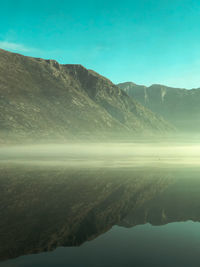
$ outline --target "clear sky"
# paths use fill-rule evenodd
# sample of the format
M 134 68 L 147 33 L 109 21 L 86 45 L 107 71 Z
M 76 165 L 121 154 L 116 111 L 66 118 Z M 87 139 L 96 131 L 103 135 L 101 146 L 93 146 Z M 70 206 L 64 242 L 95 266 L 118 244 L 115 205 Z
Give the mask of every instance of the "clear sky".
M 1 2 L 0 11 L 0 47 L 12 51 L 31 56 L 56 59 L 61 63 L 78 63 L 96 71 L 110 79 L 115 83 L 127 81 L 148 85 L 155 83 L 165 84 L 170 86 L 191 88 L 200 86 L 200 0 L 115 0 L 95 0 L 91 1 L 87 0 L 7 0 Z

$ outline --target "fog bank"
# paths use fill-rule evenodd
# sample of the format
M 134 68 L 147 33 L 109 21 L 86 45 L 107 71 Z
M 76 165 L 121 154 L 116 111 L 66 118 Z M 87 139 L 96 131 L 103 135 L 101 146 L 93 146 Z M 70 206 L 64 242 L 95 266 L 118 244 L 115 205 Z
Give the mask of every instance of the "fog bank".
M 51 166 L 55 165 L 84 167 L 133 167 L 150 165 L 159 166 L 175 165 L 179 166 L 184 165 L 189 165 L 196 166 L 200 165 L 200 144 L 194 143 L 117 143 L 100 143 L 84 144 L 78 143 L 80 144 L 57 144 L 8 146 L 0 147 L 0 164 L 10 163 L 23 164 L 47 165 Z

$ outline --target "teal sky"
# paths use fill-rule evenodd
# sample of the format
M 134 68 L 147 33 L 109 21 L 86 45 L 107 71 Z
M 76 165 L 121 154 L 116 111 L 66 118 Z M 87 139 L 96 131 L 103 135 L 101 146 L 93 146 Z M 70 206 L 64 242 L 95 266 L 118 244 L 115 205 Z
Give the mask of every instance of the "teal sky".
M 8 0 L 1 2 L 0 13 L 0 47 L 7 50 L 31 56 L 56 59 L 61 63 L 78 63 L 96 71 L 110 79 L 115 83 L 127 81 L 132 81 L 139 84 L 149 85 L 153 83 L 159 83 L 171 86 L 191 88 L 200 86 L 200 0 L 133 0 L 129 1 L 95 0 L 91 1 L 87 0 L 82 1 L 78 0 Z

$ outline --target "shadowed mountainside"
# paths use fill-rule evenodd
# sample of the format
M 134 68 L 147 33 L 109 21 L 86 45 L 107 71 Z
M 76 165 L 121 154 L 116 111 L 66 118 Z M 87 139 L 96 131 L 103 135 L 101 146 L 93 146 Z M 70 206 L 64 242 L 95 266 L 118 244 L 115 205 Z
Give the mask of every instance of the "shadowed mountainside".
M 140 133 L 162 133 L 173 129 L 172 126 L 131 98 L 122 90 L 115 86 L 112 82 L 93 71 L 87 69 L 80 65 L 62 65 L 53 60 L 47 60 L 36 58 L 27 57 L 0 49 L 0 140 L 3 142 L 13 138 L 17 141 L 27 139 L 35 140 L 42 139 L 60 139 L 64 140 L 76 138 L 82 138 L 90 136 L 97 137 L 115 133 L 121 134 L 125 133 L 130 135 Z
M 118 84 L 118 87 L 125 91 L 127 94 L 135 99 L 143 105 L 170 122 L 178 129 L 182 130 L 186 132 L 196 132 L 200 130 L 200 89 L 190 89 L 192 90 L 185 89 L 173 88 L 162 85 L 156 84 L 152 85 L 148 87 L 130 82 L 127 82 Z

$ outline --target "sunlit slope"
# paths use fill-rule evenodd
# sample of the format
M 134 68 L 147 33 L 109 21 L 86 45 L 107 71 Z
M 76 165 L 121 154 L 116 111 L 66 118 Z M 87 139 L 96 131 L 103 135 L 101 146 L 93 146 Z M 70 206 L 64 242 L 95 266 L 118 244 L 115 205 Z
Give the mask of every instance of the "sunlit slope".
M 59 138 L 64 139 L 91 136 L 100 136 L 112 133 L 116 133 L 120 134 L 127 133 L 131 134 L 138 133 L 166 132 L 172 130 L 171 126 L 161 118 L 142 106 L 107 79 L 92 71 L 87 69 L 80 65 L 62 65 L 55 61 L 28 57 L 0 50 L 0 135 L 2 139 L 16 138 L 16 140 L 31 139 L 46 139 Z
M 171 123 L 177 128 L 183 131 L 188 132 L 198 132 L 200 129 L 200 89 L 191 89 L 191 90 L 175 88 L 168 87 L 163 85 L 155 84 L 149 87 L 144 86 L 135 84 L 131 82 L 124 83 L 118 84 L 119 88 L 123 89 L 127 94 L 135 99 L 139 102 L 146 107 L 150 109 L 154 112 L 160 115 Z

